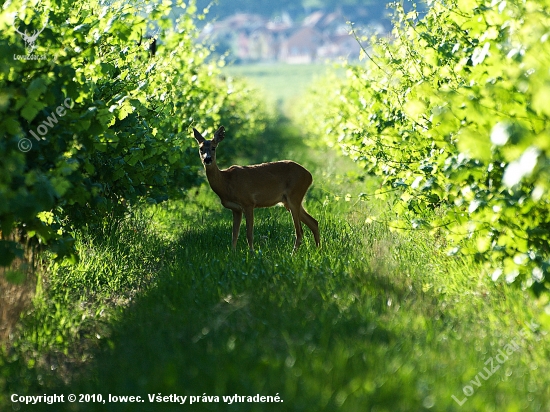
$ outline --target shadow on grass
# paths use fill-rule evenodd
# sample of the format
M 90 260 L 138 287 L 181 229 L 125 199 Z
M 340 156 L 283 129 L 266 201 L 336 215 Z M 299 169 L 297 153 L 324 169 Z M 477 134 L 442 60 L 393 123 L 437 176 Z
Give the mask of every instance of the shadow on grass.
M 251 163 L 257 163 L 281 160 L 293 160 L 301 163 L 307 161 L 309 149 L 305 142 L 305 136 L 301 135 L 300 131 L 287 117 L 282 114 L 278 114 L 276 121 L 270 123 L 264 132 L 261 139 L 257 139 L 255 152 L 251 159 Z
M 229 252 L 230 222 L 212 219 L 210 224 L 200 228 L 188 227 L 175 240 L 154 285 L 121 313 L 120 321 L 112 325 L 112 331 L 94 355 L 94 361 L 82 376 L 68 385 L 56 385 L 50 393 L 101 394 L 108 400 L 108 394 L 119 396 L 141 396 L 142 403 L 68 403 L 56 405 L 57 410 L 155 411 L 159 410 L 314 411 L 335 410 L 345 399 L 343 393 L 356 398 L 354 411 L 369 404 L 366 395 L 352 396 L 351 388 L 377 360 L 369 355 L 396 339 L 377 318 L 385 306 L 376 284 L 366 285 L 369 276 L 346 266 L 353 257 L 343 243 L 337 251 L 317 250 L 310 241 L 298 253 L 290 255 L 291 243 L 285 233 L 292 233 L 292 222 L 281 222 L 283 236 L 271 236 L 264 250 L 251 254 L 242 250 L 235 253 Z M 284 403 L 224 403 L 223 395 L 257 396 L 279 396 Z M 258 216 L 256 233 L 269 235 L 274 219 L 282 221 L 286 211 L 275 211 Z M 168 395 L 188 396 L 185 406 L 170 402 L 150 403 L 149 396 Z M 196 402 L 189 406 L 190 395 L 202 400 L 202 395 L 219 397 L 219 402 Z
M 317 251 L 307 228 L 304 244 L 296 254 L 291 255 L 294 233 L 290 215 L 282 207 L 256 211 L 255 237 L 256 253 L 247 253 L 243 226 L 237 252 L 231 252 L 231 214 L 220 209 L 202 209 L 173 216 L 159 232 L 164 238 L 151 236 L 147 242 L 163 244 L 161 261 L 150 288 L 134 297 L 133 304 L 123 309 L 92 354 L 93 359 L 77 378 L 65 385 L 47 371 L 48 365 L 26 371 L 25 379 L 38 381 L 26 386 L 36 393 L 48 387 L 48 393 L 81 394 L 99 394 L 108 402 L 66 403 L 56 405 L 56 410 L 85 411 L 231 410 L 236 411 L 331 411 L 336 410 L 363 411 L 376 404 L 392 407 L 399 397 L 407 397 L 406 389 L 395 395 L 395 385 L 385 385 L 372 397 L 377 377 L 385 375 L 386 367 L 381 365 L 386 352 L 404 337 L 395 335 L 384 321 L 389 299 L 403 300 L 410 291 L 405 283 L 390 279 L 384 266 L 369 268 L 369 263 L 358 259 L 362 236 L 336 220 L 326 221 L 318 217 L 322 228 L 323 248 Z M 266 131 L 264 142 L 258 146 L 256 162 L 292 157 L 301 162 L 307 159 L 307 148 L 296 130 L 283 117 L 275 129 Z M 222 396 L 279 396 L 284 403 L 238 402 L 228 406 Z M 109 396 L 141 396 L 142 403 L 110 403 Z M 173 401 L 170 395 L 187 396 L 185 406 Z M 149 396 L 168 396 L 166 403 L 150 402 Z M 50 406 L 38 405 L 32 410 L 51 410 Z M 17 392 L 17 378 L 13 379 L 12 392 Z M 197 397 L 189 406 L 190 396 Z

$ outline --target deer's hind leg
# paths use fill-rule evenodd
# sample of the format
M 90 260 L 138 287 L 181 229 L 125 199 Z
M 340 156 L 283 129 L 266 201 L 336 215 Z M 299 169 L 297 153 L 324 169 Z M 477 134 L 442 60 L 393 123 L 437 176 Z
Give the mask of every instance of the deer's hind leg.
M 298 202 L 298 204 L 293 203 L 286 195 L 283 198 L 282 202 L 286 209 L 290 211 L 293 221 L 295 228 L 296 238 L 294 246 L 294 250 L 297 250 L 301 243 L 303 236 L 303 230 L 301 224 L 301 206 Z
M 308 214 L 306 210 L 301 205 L 300 214 L 300 220 L 306 224 L 312 232 L 313 233 L 316 245 L 318 248 L 320 245 L 320 234 L 318 226 L 318 221 Z
M 292 206 L 290 210 L 295 228 L 296 234 L 296 238 L 294 246 L 294 250 L 298 249 L 302 241 L 303 235 L 303 230 L 301 225 L 300 214 L 300 209 L 296 207 Z

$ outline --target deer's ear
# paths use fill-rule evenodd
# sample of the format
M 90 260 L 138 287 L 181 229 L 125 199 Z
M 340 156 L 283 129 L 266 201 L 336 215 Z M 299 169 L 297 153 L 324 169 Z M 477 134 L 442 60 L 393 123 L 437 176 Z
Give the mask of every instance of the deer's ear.
M 205 140 L 205 138 L 194 128 L 193 127 L 194 136 L 198 143 L 200 144 L 204 142 Z
M 224 139 L 225 135 L 225 130 L 223 126 L 220 126 L 218 130 L 216 131 L 214 135 L 214 139 L 213 139 L 215 143 L 218 143 Z

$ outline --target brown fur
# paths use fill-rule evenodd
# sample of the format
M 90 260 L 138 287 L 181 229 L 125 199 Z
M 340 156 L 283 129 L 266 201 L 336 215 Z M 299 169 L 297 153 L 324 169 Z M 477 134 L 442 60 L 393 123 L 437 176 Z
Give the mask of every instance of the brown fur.
M 222 125 L 211 140 L 206 140 L 197 130 L 193 129 L 195 138 L 199 145 L 199 151 L 209 183 L 214 192 L 219 196 L 223 206 L 233 211 L 233 238 L 232 245 L 235 250 L 243 212 L 246 219 L 247 237 L 249 248 L 253 251 L 253 212 L 255 208 L 268 207 L 281 203 L 291 212 L 296 232 L 295 251 L 300 246 L 303 236 L 301 222 L 305 223 L 313 233 L 316 245 L 320 246 L 320 237 L 318 223 L 302 206 L 303 199 L 313 180 L 311 173 L 298 163 L 289 160 L 285 160 L 248 166 L 233 166 L 224 170 L 220 170 L 216 163 L 215 151 L 219 142 L 224 139 L 225 131 Z

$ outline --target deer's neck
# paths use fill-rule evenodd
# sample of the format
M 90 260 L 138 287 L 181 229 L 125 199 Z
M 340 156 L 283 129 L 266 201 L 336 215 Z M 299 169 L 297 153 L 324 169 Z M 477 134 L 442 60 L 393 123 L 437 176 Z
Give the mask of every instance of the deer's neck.
M 210 165 L 205 167 L 207 178 L 212 189 L 216 194 L 221 197 L 223 195 L 225 188 L 223 172 L 219 169 L 214 159 Z

